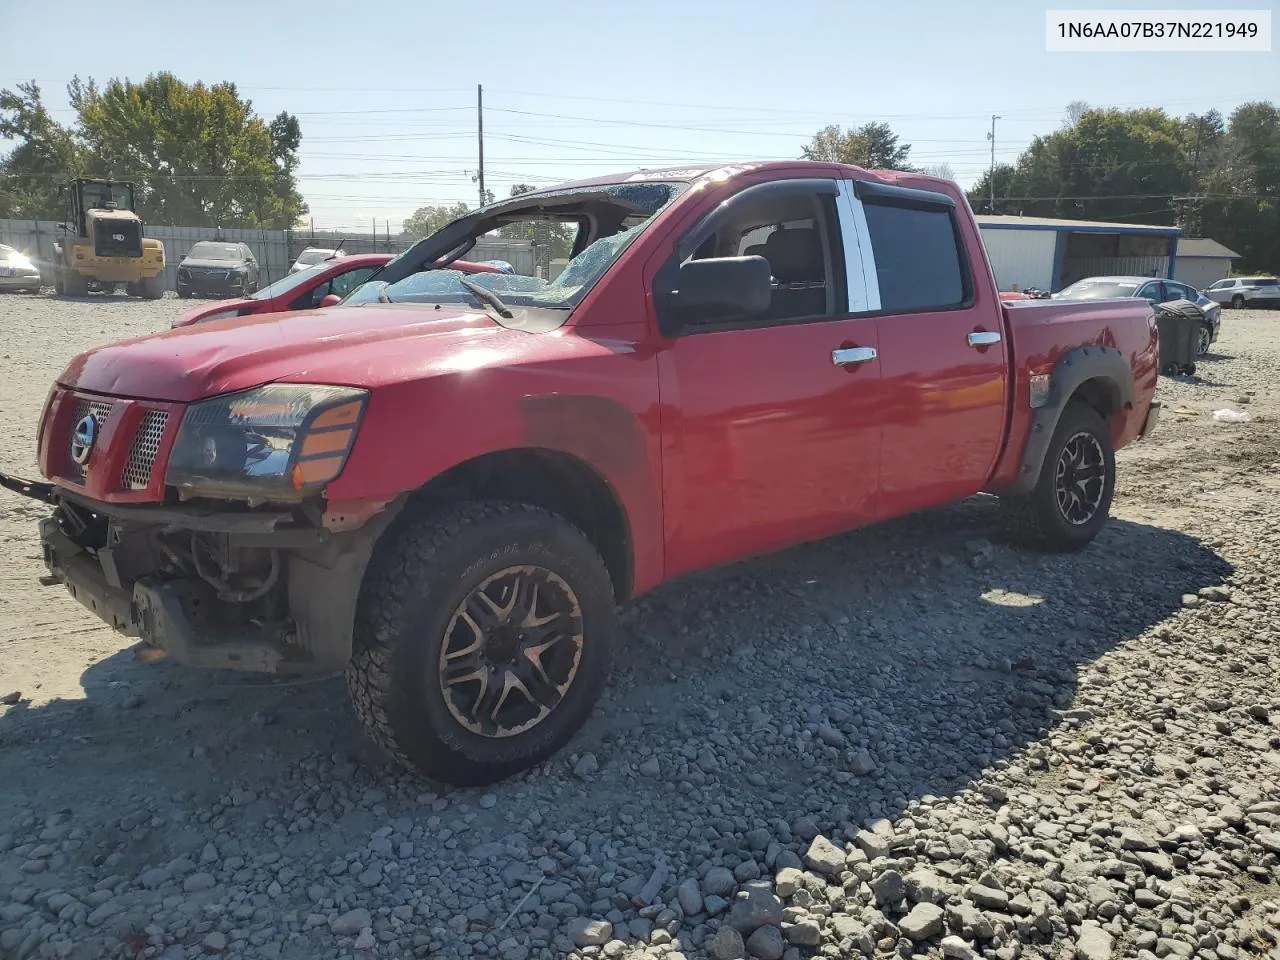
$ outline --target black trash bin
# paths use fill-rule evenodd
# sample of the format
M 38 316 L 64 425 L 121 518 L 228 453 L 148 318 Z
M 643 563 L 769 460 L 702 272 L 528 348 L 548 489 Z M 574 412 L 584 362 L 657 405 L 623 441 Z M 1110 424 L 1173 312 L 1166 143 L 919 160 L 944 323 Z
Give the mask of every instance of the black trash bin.
M 1194 375 L 1195 371 L 1200 328 L 1205 322 L 1203 311 L 1193 302 L 1183 299 L 1155 306 L 1159 338 L 1159 364 L 1161 373 Z

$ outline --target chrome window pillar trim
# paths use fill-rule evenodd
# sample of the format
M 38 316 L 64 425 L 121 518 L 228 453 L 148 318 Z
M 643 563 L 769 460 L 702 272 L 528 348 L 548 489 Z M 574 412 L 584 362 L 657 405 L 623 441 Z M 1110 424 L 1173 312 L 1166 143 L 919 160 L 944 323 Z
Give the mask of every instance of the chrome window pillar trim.
M 844 248 L 849 313 L 879 312 L 881 306 L 874 252 L 862 203 L 856 195 L 853 180 L 842 179 L 837 182 L 839 191 L 837 205 Z

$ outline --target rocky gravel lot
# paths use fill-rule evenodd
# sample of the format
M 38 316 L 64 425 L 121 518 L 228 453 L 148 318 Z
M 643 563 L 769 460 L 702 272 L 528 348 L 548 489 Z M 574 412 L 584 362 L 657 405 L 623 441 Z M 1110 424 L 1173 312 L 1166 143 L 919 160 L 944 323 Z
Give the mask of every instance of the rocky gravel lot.
M 1223 337 L 1195 379 L 1161 379 L 1165 417 L 1154 439 L 1122 452 L 1114 520 L 1090 549 L 1071 557 L 1035 555 L 1006 545 L 995 504 L 982 498 L 670 585 L 627 609 L 618 669 L 596 715 L 564 754 L 530 774 L 484 791 L 444 790 L 390 769 L 361 739 L 339 679 L 292 683 L 134 663 L 125 643 L 41 577 L 35 505 L 0 491 L 0 697 L 0 780 L 0 956 L 78 958 L 580 957 L 759 958 L 897 956 L 1018 958 L 1280 957 L 1280 587 L 1280 313 L 1226 311 Z M 180 303 L 0 298 L 0 464 L 33 472 L 34 428 L 50 380 L 78 349 L 163 327 Z M 1249 423 L 1215 423 L 1213 410 L 1246 411 Z

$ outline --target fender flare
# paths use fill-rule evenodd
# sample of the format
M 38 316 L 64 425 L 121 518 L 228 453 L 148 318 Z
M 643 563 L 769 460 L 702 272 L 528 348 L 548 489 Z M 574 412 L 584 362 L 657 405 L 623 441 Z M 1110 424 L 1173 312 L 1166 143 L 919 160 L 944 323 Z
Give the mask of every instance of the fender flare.
M 1001 493 L 1008 495 L 1026 494 L 1037 485 L 1049 444 L 1066 405 L 1081 384 L 1094 379 L 1102 379 L 1114 384 L 1119 396 L 1119 409 L 1127 409 L 1133 404 L 1133 370 L 1119 349 L 1107 346 L 1089 345 L 1072 349 L 1059 358 L 1050 374 L 1050 386 L 1047 402 L 1036 409 L 1032 417 L 1017 477 Z

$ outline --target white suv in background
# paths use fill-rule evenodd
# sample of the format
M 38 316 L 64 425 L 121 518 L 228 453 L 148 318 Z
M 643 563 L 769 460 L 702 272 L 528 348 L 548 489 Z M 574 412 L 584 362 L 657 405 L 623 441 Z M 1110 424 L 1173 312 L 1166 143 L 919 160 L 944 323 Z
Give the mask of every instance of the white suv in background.
M 290 268 L 289 273 L 292 274 L 329 260 L 346 256 L 345 252 L 339 248 L 334 249 L 309 247 L 303 250 Z
M 1236 308 L 1255 307 L 1280 308 L 1280 279 L 1273 277 L 1237 277 L 1218 281 L 1204 291 L 1208 297 L 1218 303 Z

